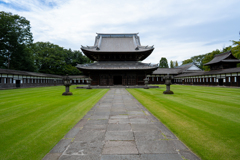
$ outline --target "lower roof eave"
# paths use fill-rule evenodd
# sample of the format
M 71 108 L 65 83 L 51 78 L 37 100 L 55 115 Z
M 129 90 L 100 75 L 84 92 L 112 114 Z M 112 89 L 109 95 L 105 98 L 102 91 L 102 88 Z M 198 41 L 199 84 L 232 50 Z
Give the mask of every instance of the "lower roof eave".
M 212 75 L 227 74 L 234 73 L 238 73 L 239 75 L 240 71 L 240 67 L 235 68 L 223 69 L 217 70 L 205 71 L 198 73 L 200 72 L 196 73 L 186 73 L 175 76 L 177 78 L 189 77 L 194 76 L 199 76 Z
M 113 71 L 111 70 L 118 71 L 133 71 L 134 70 L 134 71 L 149 70 L 155 70 L 158 68 L 152 68 L 140 69 L 91 69 L 81 68 L 77 68 L 80 70 L 84 70 L 88 71 L 86 70 L 91 71 L 107 71 L 105 70 L 109 71 Z

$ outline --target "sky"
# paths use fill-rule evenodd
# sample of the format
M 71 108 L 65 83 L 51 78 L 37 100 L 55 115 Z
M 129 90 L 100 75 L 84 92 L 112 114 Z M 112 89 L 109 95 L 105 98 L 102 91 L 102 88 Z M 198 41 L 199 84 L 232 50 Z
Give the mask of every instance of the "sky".
M 0 11 L 10 12 L 24 17 L 31 22 L 31 31 L 33 34 L 34 42 L 42 41 L 43 42 L 51 42 L 67 49 L 80 50 L 81 45 L 93 45 L 95 39 L 96 33 L 139 33 L 140 39 L 142 45 L 154 45 L 155 48 L 152 54 L 142 62 L 157 64 L 162 57 L 166 57 L 169 62 L 171 60 L 176 61 L 180 64 L 184 60 L 197 55 L 205 54 L 217 49 L 222 50 L 222 48 L 231 45 L 231 41 L 240 39 L 240 0 L 158 0 L 119 0 L 115 1 L 111 0 L 0 0 Z

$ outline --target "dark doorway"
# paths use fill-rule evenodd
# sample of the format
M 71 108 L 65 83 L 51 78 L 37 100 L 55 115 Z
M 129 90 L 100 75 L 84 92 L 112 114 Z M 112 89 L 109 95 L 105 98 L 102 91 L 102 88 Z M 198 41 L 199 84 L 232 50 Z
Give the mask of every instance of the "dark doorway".
M 114 81 L 114 85 L 122 85 L 122 76 L 115 76 L 113 77 Z
M 20 80 L 16 80 L 16 87 L 19 88 L 20 86 Z
M 223 79 L 218 79 L 220 87 L 221 86 L 223 85 Z

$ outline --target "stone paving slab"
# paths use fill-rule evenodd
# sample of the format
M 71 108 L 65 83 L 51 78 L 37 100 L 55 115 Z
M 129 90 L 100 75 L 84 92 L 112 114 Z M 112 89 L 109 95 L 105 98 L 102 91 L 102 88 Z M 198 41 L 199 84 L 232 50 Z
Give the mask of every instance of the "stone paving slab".
M 109 119 L 109 125 L 110 123 L 121 124 L 129 124 L 130 122 L 128 118 L 113 118 Z
M 140 160 L 140 155 L 102 155 L 101 160 Z
M 58 159 L 61 160 L 98 160 L 102 157 L 99 155 L 63 155 Z
M 165 137 L 160 133 L 162 132 L 156 131 L 148 131 L 146 132 L 134 132 L 135 141 L 155 141 L 165 139 Z
M 100 141 L 91 142 L 75 141 L 72 143 L 71 143 L 64 153 L 64 154 L 71 155 L 100 155 L 102 152 L 103 147 L 104 143 Z
M 136 146 L 135 141 L 107 141 L 104 146 L 102 154 L 106 154 L 110 155 L 112 154 L 116 155 L 123 154 L 137 154 L 139 153 Z
M 176 153 L 177 154 L 168 154 L 165 153 L 161 154 L 142 154 L 141 156 L 141 160 L 182 160 L 181 156 L 180 155 Z
M 85 131 L 83 130 L 79 132 L 76 136 L 74 140 L 74 141 L 78 141 L 89 142 L 104 141 L 105 137 L 105 131 Z
M 153 140 L 149 140 L 147 141 L 136 141 L 137 147 L 139 151 L 139 153 L 144 154 L 149 153 L 147 154 L 158 153 L 177 153 L 177 152 L 174 148 L 173 142 L 169 140 L 157 140 L 151 141 Z
M 200 160 L 197 156 L 188 149 L 175 135 L 156 118 L 144 107 L 129 93 L 123 88 L 111 88 L 107 94 L 82 118 L 63 138 L 42 160 L 181 160 L 185 159 L 192 160 Z
M 121 132 L 117 131 L 108 131 L 110 132 L 106 132 L 106 135 L 105 140 L 110 140 L 114 141 L 119 140 L 123 141 L 130 140 L 134 141 L 134 139 L 133 132 L 129 131 L 119 131 Z

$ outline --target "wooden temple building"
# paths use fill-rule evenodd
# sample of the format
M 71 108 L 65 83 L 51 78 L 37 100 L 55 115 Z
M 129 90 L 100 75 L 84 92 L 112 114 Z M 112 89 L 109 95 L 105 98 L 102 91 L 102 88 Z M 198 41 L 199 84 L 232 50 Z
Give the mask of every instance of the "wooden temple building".
M 141 62 L 149 56 L 153 52 L 154 48 L 153 46 L 142 46 L 139 39 L 138 33 L 116 34 L 97 33 L 97 35 L 95 38 L 95 42 L 93 46 L 82 46 L 81 49 L 84 54 L 90 59 L 96 62 L 88 64 L 79 64 L 76 66 L 84 75 L 89 76 L 92 80 L 92 85 L 108 86 L 117 85 L 122 85 L 126 86 L 131 85 L 144 85 L 143 79 L 148 75 L 158 68 L 158 65 L 152 65 L 148 63 L 143 63 Z
M 215 56 L 211 61 L 203 65 L 210 67 L 210 71 L 205 71 L 186 73 L 180 74 L 175 76 L 174 82 L 178 84 L 182 84 L 201 85 L 209 85 L 230 86 L 240 86 L 240 67 L 237 67 L 237 64 L 240 63 L 240 60 L 233 56 L 231 52 L 231 51 L 228 52 L 216 55 Z
M 81 49 L 86 56 L 96 62 L 88 64 L 79 64 L 75 66 L 85 74 L 83 75 L 70 76 L 72 84 L 87 84 L 90 76 L 92 80 L 92 85 L 107 86 L 111 86 L 118 85 L 125 86 L 144 85 L 143 79 L 148 78 L 150 84 L 165 84 L 163 77 L 168 74 L 175 76 L 171 83 L 176 84 L 199 85 L 224 86 L 240 86 L 240 67 L 236 67 L 240 62 L 240 60 L 232 55 L 231 51 L 217 55 L 209 62 L 203 65 L 210 66 L 210 71 L 203 71 L 193 63 L 186 64 L 175 68 L 158 68 L 158 65 L 154 65 L 147 63 L 143 63 L 141 62 L 149 56 L 153 52 L 154 48 L 153 46 L 141 46 L 140 39 L 137 33 L 121 34 L 109 34 L 97 33 L 94 45 L 92 46 L 82 46 Z M 0 69 L 0 89 L 15 88 L 19 88 L 62 85 L 62 76 L 49 74 L 4 69 Z
M 181 74 L 191 73 L 195 73 L 202 72 L 202 70 L 193 63 L 189 63 L 173 68 L 159 68 L 152 73 L 151 75 L 147 75 L 148 81 L 149 79 L 149 84 L 164 84 L 165 82 L 164 78 L 162 78 L 168 74 L 174 76 L 174 77 Z M 172 80 L 172 83 L 174 83 L 174 80 Z

